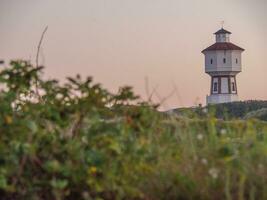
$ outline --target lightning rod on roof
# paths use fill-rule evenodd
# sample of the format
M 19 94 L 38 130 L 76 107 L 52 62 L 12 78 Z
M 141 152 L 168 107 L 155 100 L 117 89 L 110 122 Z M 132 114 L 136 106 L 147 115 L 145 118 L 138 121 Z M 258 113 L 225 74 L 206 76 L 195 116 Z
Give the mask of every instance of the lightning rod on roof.
M 224 27 L 224 23 L 225 23 L 223 19 L 221 22 L 221 26 L 222 30 Z

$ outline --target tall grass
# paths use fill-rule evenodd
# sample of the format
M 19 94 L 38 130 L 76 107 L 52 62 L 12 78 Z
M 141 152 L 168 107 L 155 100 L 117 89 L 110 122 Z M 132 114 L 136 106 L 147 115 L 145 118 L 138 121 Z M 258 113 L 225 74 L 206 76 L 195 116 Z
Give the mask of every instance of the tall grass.
M 78 76 L 74 78 L 68 78 L 69 82 L 64 86 L 52 80 L 42 80 L 39 75 L 40 69 L 33 68 L 28 62 L 13 62 L 11 66 L 0 73 L 0 81 L 4 88 L 0 93 L 0 199 L 108 199 L 149 199 L 153 200 L 162 199 L 252 199 L 267 199 L 267 123 L 259 120 L 218 120 L 209 112 L 189 118 L 181 116 L 163 114 L 157 111 L 156 107 L 147 102 L 140 102 L 129 86 L 121 88 L 117 94 L 112 94 L 105 90 L 98 84 L 94 84 L 91 78 L 83 80 Z M 35 83 L 36 79 L 39 92 L 35 93 Z

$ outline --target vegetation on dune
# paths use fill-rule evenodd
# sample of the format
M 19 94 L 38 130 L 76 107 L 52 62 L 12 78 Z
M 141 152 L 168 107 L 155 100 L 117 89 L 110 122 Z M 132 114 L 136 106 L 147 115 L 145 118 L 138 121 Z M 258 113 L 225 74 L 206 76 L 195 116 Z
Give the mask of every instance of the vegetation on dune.
M 172 113 L 178 114 L 179 116 L 183 116 L 191 118 L 201 117 L 205 117 L 208 114 L 214 113 L 212 115 L 219 119 L 224 119 L 228 120 L 237 119 L 248 119 L 252 118 L 267 121 L 267 101 L 251 100 L 249 101 L 245 101 L 226 103 L 211 105 L 210 105 L 206 107 L 201 107 L 201 106 L 193 108 L 179 108 L 172 111 Z
M 262 120 L 267 121 L 267 106 L 266 108 L 262 108 L 254 111 L 252 111 L 246 114 L 244 118 L 247 119 L 256 118 Z
M 234 118 L 245 118 L 248 113 L 258 111 L 265 108 L 267 109 L 267 101 L 249 100 L 251 101 L 238 102 L 226 103 L 222 104 L 214 105 L 216 112 L 215 111 L 215 116 L 219 118 L 227 117 L 231 119 Z M 254 115 L 255 118 L 257 118 L 257 115 Z M 267 121 L 267 118 L 261 118 L 264 119 Z M 225 116 L 226 112 L 228 114 Z
M 122 87 L 117 94 L 111 94 L 98 84 L 94 84 L 91 78 L 83 79 L 79 76 L 68 78 L 66 85 L 60 85 L 56 80 L 41 80 L 40 75 L 42 68 L 35 68 L 27 62 L 17 61 L 0 73 L 1 90 L 0 95 L 0 199 L 31 199 L 35 200 L 52 199 L 105 199 L 109 200 L 118 199 L 138 199 L 142 200 L 175 199 L 267 199 L 267 123 L 256 119 L 246 120 L 217 120 L 211 113 L 201 109 L 197 111 L 198 115 L 189 118 L 172 115 L 165 115 L 157 111 L 155 106 L 147 102 L 141 102 L 129 87 Z

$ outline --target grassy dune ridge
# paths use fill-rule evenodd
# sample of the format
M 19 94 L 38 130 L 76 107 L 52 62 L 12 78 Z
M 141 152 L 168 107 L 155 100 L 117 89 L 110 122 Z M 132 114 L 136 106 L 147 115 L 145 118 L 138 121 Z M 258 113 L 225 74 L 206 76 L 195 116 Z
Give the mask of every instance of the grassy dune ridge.
M 67 78 L 67 82 L 63 85 L 54 80 L 43 80 L 40 75 L 42 68 L 37 69 L 25 61 L 15 61 L 0 73 L 0 80 L 2 87 L 0 94 L 0 199 L 108 199 L 138 199 L 142 200 L 173 199 L 267 199 L 267 123 L 254 117 L 246 120 L 232 116 L 223 118 L 216 116 L 216 108 L 205 108 L 189 109 L 186 114 L 169 114 L 157 112 L 157 105 L 153 105 L 149 102 L 142 102 L 132 91 L 131 87 L 121 87 L 117 94 L 111 94 L 100 85 L 93 83 L 92 78 L 83 79 L 79 76 L 72 78 Z

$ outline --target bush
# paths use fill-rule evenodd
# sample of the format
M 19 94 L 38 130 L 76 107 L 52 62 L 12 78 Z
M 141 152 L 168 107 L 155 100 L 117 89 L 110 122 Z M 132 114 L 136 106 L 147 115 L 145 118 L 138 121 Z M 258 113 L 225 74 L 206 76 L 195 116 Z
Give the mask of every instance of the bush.
M 226 103 L 214 105 L 209 106 L 210 109 L 215 109 L 215 116 L 218 118 L 227 118 L 231 119 L 236 118 L 244 118 L 247 113 L 258 110 L 263 108 L 267 108 L 267 101 L 249 100 L 251 101 L 237 102 Z
M 255 118 L 258 119 L 262 120 L 267 121 L 267 108 L 263 108 L 261 109 L 247 113 L 244 118 L 247 119 Z
M 42 68 L 36 68 L 24 61 L 11 62 L 11 66 L 0 73 L 1 90 L 0 98 L 0 199 L 58 199 L 141 199 L 266 199 L 267 193 L 267 163 L 266 156 L 267 142 L 266 138 L 267 130 L 267 124 L 258 120 L 238 121 L 222 121 L 208 116 L 204 119 L 199 118 L 189 119 L 163 115 L 156 110 L 157 106 L 141 101 L 132 91 L 131 87 L 122 87 L 117 94 L 111 94 L 100 85 L 94 83 L 90 77 L 84 80 L 79 76 L 67 79 L 67 84 L 61 85 L 55 80 L 43 80 L 40 76 Z

